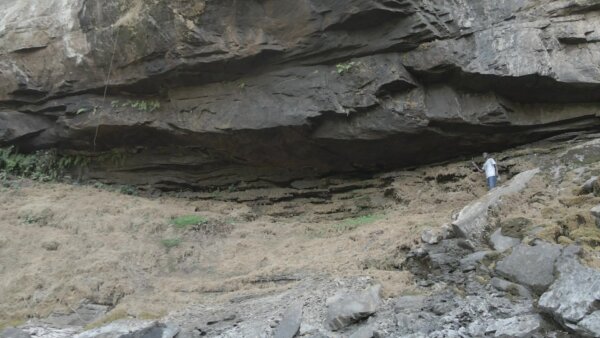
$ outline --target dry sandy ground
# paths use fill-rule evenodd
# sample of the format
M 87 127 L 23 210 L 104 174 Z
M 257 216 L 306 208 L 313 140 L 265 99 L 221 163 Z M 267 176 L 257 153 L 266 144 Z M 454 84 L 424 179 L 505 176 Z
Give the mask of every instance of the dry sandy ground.
M 379 207 L 342 220 L 312 214 L 317 207 L 303 201 L 297 202 L 303 213 L 294 217 L 275 217 L 259 212 L 250 204 L 209 200 L 201 201 L 171 197 L 150 198 L 130 196 L 94 187 L 18 180 L 7 182 L 0 192 L 0 327 L 18 323 L 29 317 L 44 317 L 54 311 L 69 312 L 84 299 L 114 307 L 111 316 L 157 317 L 194 303 L 224 302 L 232 298 L 271 292 L 292 286 L 296 280 L 315 275 L 338 276 L 371 276 L 381 282 L 387 295 L 409 294 L 416 288 L 409 273 L 397 269 L 407 248 L 418 244 L 422 229 L 450 222 L 452 214 L 486 192 L 482 175 L 473 171 L 467 161 L 384 174 L 390 178 L 386 202 Z M 577 197 L 572 190 L 598 168 L 598 162 L 563 169 L 554 180 L 551 167 L 534 181 L 530 189 L 507 201 L 497 213 L 498 222 L 520 215 L 532 220 L 531 227 L 540 226 L 542 235 L 552 240 L 569 242 L 581 227 L 590 236 L 596 236 L 588 210 L 600 201 L 597 196 Z M 496 155 L 506 164 L 505 177 L 540 164 L 534 148 Z M 177 229 L 170 220 L 183 215 L 199 215 L 209 220 L 205 226 Z M 169 249 L 163 241 L 179 239 L 181 243 Z M 598 247 L 592 239 L 584 243 L 593 251 Z M 548 161 L 556 156 L 547 153 Z

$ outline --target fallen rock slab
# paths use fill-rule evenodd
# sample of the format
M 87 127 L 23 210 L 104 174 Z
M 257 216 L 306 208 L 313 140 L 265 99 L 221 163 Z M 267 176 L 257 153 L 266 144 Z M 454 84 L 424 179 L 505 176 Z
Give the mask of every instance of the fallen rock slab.
M 596 320 L 600 317 L 598 310 L 598 304 L 600 304 L 600 271 L 584 266 L 578 262 L 578 259 L 570 251 L 570 247 L 564 250 L 565 251 L 556 264 L 559 277 L 540 298 L 538 304 L 541 310 L 552 315 L 555 319 L 565 327 L 584 335 L 596 337 L 600 336 L 600 326 Z
M 543 293 L 554 280 L 554 265 L 561 252 L 561 246 L 540 241 L 536 241 L 533 245 L 522 244 L 514 248 L 511 254 L 497 263 L 495 272 L 501 276 L 520 284 L 522 284 L 539 293 Z
M 299 332 L 303 314 L 303 303 L 298 302 L 291 305 L 286 311 L 283 316 L 283 319 L 281 320 L 274 333 L 274 338 L 293 338 Z
M 492 190 L 482 197 L 462 209 L 455 220 L 452 225 L 457 236 L 472 239 L 478 241 L 482 240 L 486 231 L 489 227 L 488 212 L 491 207 L 497 206 L 500 202 L 501 198 L 507 195 L 518 192 L 524 189 L 529 181 L 541 170 L 537 168 L 526 171 L 519 174 L 514 177 L 505 185 Z
M 380 295 L 381 285 L 375 285 L 361 293 L 340 293 L 328 299 L 327 300 L 327 316 L 325 322 L 325 327 L 330 330 L 335 331 L 339 330 L 347 326 L 370 316 L 376 312 L 380 302 Z

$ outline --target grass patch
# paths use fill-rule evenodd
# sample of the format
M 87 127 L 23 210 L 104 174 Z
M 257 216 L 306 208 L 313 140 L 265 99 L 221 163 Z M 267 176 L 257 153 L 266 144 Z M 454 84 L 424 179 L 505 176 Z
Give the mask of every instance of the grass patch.
M 175 226 L 175 227 L 179 229 L 183 229 L 188 227 L 191 226 L 200 225 L 208 223 L 207 219 L 201 216 L 197 215 L 185 215 L 173 219 L 171 220 L 171 224 Z
M 126 310 L 122 309 L 116 309 L 106 314 L 103 318 L 99 320 L 86 325 L 84 328 L 85 331 L 94 329 L 100 327 L 118 320 L 127 318 L 130 316 L 129 315 Z
M 363 225 L 369 224 L 381 219 L 383 217 L 380 215 L 368 214 L 370 215 L 361 216 L 344 220 L 343 222 L 337 223 L 333 225 L 332 230 L 337 233 L 343 233 L 351 231 Z
M 18 327 L 19 326 L 25 324 L 26 320 L 24 319 L 20 319 L 14 318 L 16 319 L 0 320 L 0 331 L 1 331 L 8 328 Z
M 169 239 L 165 239 L 161 240 L 161 243 L 165 248 L 168 251 L 173 248 L 179 246 L 181 243 L 182 242 L 180 238 L 171 238 Z
M 341 222 L 334 224 L 330 226 L 308 226 L 305 231 L 311 237 L 322 237 L 335 236 L 352 231 L 363 225 L 369 224 L 374 222 L 383 218 L 383 215 L 368 214 L 370 215 L 359 216 L 347 219 Z
M 165 310 L 161 310 L 157 312 L 142 312 L 138 315 L 136 317 L 137 319 L 146 320 L 157 320 L 162 318 L 167 315 L 167 312 Z

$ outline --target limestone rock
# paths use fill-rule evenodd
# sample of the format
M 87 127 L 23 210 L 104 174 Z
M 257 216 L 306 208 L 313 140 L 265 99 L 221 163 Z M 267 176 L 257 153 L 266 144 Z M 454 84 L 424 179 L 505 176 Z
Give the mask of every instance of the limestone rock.
M 302 320 L 303 308 L 303 304 L 299 302 L 293 304 L 288 308 L 284 314 L 282 319 L 279 324 L 275 330 L 273 338 L 293 338 L 299 331 Z
M 426 296 L 402 296 L 398 298 L 397 297 L 394 309 L 395 312 L 398 313 L 402 311 L 417 312 L 421 310 L 425 304 Z
M 493 249 L 499 252 L 503 252 L 519 244 L 521 240 L 503 235 L 502 236 L 501 229 L 497 229 L 490 237 L 489 241 Z
M 600 205 L 593 207 L 590 211 L 592 215 L 595 218 L 596 224 L 599 228 L 600 226 Z
M 534 334 L 540 332 L 545 326 L 544 320 L 538 314 L 531 314 L 533 315 L 528 315 L 508 318 L 495 321 L 495 322 L 487 327 L 486 333 L 493 333 L 493 337 L 511 338 L 524 337 L 530 337 Z
M 514 248 L 511 254 L 498 262 L 495 269 L 496 273 L 513 281 L 526 286 L 539 293 L 543 293 L 554 280 L 554 265 L 561 252 L 561 246 L 540 241 L 536 241 L 533 246 L 522 244 Z
M 29 338 L 32 336 L 26 332 L 16 328 L 8 328 L 1 331 L 0 332 L 0 338 Z
M 554 318 L 567 328 L 589 336 L 598 336 L 598 316 L 597 305 L 600 301 L 600 271 L 581 265 L 576 258 L 568 253 L 568 247 L 565 251 L 557 263 L 558 278 L 540 298 L 538 303 L 540 308 L 544 311 L 554 316 Z
M 458 236 L 479 241 L 482 240 L 485 231 L 489 228 L 488 213 L 489 209 L 498 205 L 502 197 L 514 193 L 518 192 L 524 189 L 529 181 L 541 170 L 533 169 L 521 173 L 512 178 L 507 184 L 499 187 L 489 192 L 484 196 L 468 205 L 461 210 L 457 218 L 452 224 Z
M 369 317 L 376 312 L 380 302 L 380 285 L 375 285 L 360 293 L 339 293 L 327 300 L 327 316 L 325 321 L 325 325 L 329 330 L 336 331 L 362 319 Z
M 477 264 L 478 264 L 486 258 L 495 254 L 493 251 L 480 251 L 468 255 L 461 259 L 460 262 L 460 266 L 462 271 L 468 271 L 473 270 L 475 269 Z
M 577 324 L 578 330 L 581 334 L 583 334 L 594 337 L 600 337 L 600 310 L 598 310 L 588 315 L 582 320 Z
M 490 284 L 495 288 L 501 291 L 504 291 L 513 294 L 518 295 L 525 298 L 531 299 L 532 297 L 531 293 L 524 286 L 514 283 L 495 277 L 490 280 Z
M 146 337 L 174 338 L 178 334 L 179 328 L 175 326 L 167 324 L 163 324 L 153 321 L 125 320 L 119 320 L 104 326 L 75 335 L 74 338 L 115 338 Z
M 442 239 L 442 238 L 441 234 L 431 229 L 427 229 L 429 230 L 424 230 L 421 235 L 421 240 L 423 243 L 430 244 L 435 244 L 439 243 Z
M 370 326 L 363 326 L 354 332 L 348 337 L 351 338 L 372 338 L 374 335 L 374 329 Z
M 600 189 L 598 180 L 598 176 L 594 176 L 589 179 L 585 181 L 583 185 L 581 187 L 579 193 L 581 195 L 588 194 L 594 192 L 595 186 L 597 190 L 599 187 Z

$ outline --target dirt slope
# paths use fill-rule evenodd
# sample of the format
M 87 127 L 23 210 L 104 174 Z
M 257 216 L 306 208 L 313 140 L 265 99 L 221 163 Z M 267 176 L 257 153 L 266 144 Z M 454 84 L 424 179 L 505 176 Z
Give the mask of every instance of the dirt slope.
M 170 196 L 129 196 L 105 186 L 50 184 L 17 179 L 5 181 L 0 193 L 0 300 L 0 326 L 13 325 L 32 317 L 44 317 L 53 312 L 70 312 L 84 299 L 111 307 L 106 320 L 127 316 L 143 318 L 158 317 L 193 304 L 223 302 L 236 298 L 267 294 L 287 288 L 308 277 L 370 276 L 381 282 L 387 295 L 415 293 L 417 288 L 408 271 L 401 271 L 404 254 L 418 241 L 422 230 L 450 222 L 452 215 L 469 202 L 485 193 L 484 178 L 472 168 L 469 160 L 381 174 L 370 178 L 326 178 L 328 184 L 349 187 L 324 200 L 310 197 L 296 197 L 287 201 L 271 202 L 267 199 L 248 202 L 230 201 L 243 195 L 269 195 L 268 191 L 229 192 L 211 199 Z M 540 227 L 539 236 L 561 242 L 577 240 L 587 248 L 589 263 L 597 266 L 600 232 L 589 215 L 589 209 L 600 202 L 593 194 L 578 196 L 575 190 L 589 177 L 600 173 L 597 153 L 600 142 L 584 138 L 579 140 L 542 143 L 495 155 L 501 166 L 503 180 L 525 169 L 542 166 L 547 174 L 535 178 L 528 190 L 505 202 L 496 215 L 499 223 L 519 216 L 530 219 L 529 227 Z M 177 227 L 172 220 L 185 215 L 199 216 L 202 224 Z

